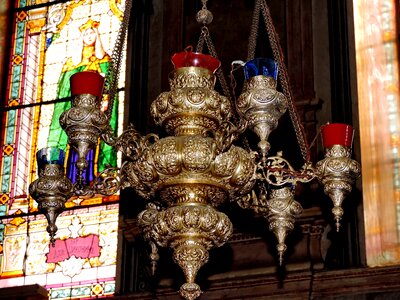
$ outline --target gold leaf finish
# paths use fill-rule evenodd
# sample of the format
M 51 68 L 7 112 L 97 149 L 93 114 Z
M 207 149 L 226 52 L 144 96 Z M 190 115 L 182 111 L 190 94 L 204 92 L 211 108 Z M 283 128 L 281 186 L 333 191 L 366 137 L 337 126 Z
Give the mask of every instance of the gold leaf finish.
M 229 100 L 225 97 L 220 95 L 213 89 L 215 82 L 215 77 L 212 72 L 207 69 L 198 67 L 185 67 L 178 69 L 171 73 L 170 80 L 169 78 L 171 90 L 160 94 L 156 100 L 152 103 L 150 110 L 153 117 L 157 125 L 163 125 L 168 133 L 174 135 L 198 135 L 206 136 L 208 131 L 216 131 L 221 121 L 229 119 L 232 113 L 232 109 Z
M 162 125 L 171 136 L 159 139 L 154 137 L 154 143 L 147 143 L 144 148 L 129 150 L 137 155 L 125 163 L 122 169 L 123 178 L 142 196 L 147 199 L 157 199 L 163 208 L 150 204 L 138 217 L 138 223 L 142 230 L 146 239 L 162 247 L 171 247 L 174 251 L 174 261 L 182 268 L 187 282 L 181 286 L 180 295 L 186 299 L 195 299 L 201 295 L 200 287 L 194 282 L 198 271 L 208 260 L 208 250 L 222 245 L 228 240 L 232 233 L 232 225 L 228 217 L 214 208 L 228 199 L 238 198 L 251 191 L 254 184 L 255 155 L 231 144 L 236 137 L 230 138 L 218 132 L 218 146 L 215 137 L 211 137 L 210 133 L 216 135 L 221 124 L 226 124 L 231 116 L 231 105 L 227 98 L 218 94 L 214 89 L 215 77 L 211 71 L 198 67 L 186 67 L 175 70 L 170 77 L 170 91 L 162 93 L 151 105 L 151 113 L 157 125 Z M 120 140 L 120 145 L 131 144 Z M 133 132 L 132 137 L 139 140 Z M 143 145 L 139 141 L 136 145 Z

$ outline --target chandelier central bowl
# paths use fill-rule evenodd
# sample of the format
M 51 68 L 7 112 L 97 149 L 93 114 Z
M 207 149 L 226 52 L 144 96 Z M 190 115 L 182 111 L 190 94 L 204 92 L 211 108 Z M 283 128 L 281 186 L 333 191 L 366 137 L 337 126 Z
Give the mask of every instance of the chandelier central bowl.
M 182 135 L 197 135 L 206 136 L 211 132 L 215 132 L 222 121 L 230 120 L 232 109 L 229 99 L 221 95 L 213 89 L 216 80 L 213 72 L 206 68 L 200 67 L 182 67 L 172 72 L 169 79 L 170 87 L 170 91 L 161 93 L 152 104 L 150 110 L 153 117 L 157 125 L 162 125 L 169 134 L 177 136 Z

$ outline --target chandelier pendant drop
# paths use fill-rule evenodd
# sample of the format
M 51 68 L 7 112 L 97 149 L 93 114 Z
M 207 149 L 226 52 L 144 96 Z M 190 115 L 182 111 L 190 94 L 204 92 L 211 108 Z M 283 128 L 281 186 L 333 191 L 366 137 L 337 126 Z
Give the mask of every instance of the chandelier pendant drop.
M 344 212 L 341 206 L 344 199 L 352 190 L 352 186 L 360 175 L 361 171 L 361 168 L 359 163 L 351 158 L 351 148 L 353 140 L 353 128 L 349 125 L 336 123 L 326 125 L 321 128 L 323 140 L 323 144 L 325 148 L 325 158 L 316 164 L 316 175 L 324 187 L 324 191 L 331 199 L 334 205 L 332 211 L 336 224 L 337 232 L 340 228 L 340 221 L 344 213 Z
M 32 182 L 29 187 L 29 192 L 31 196 L 38 204 L 39 210 L 44 213 L 48 222 L 47 230 L 49 234 L 51 244 L 55 245 L 55 235 L 57 231 L 56 220 L 58 216 L 64 209 L 64 204 L 73 194 L 73 186 L 71 182 L 64 174 L 64 161 L 65 155 L 63 149 L 45 148 L 37 151 L 37 159 L 39 178 Z

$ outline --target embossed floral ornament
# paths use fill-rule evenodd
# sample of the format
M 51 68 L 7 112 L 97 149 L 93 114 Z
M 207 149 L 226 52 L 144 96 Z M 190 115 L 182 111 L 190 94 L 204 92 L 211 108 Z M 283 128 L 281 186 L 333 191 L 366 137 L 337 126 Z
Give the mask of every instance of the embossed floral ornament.
M 352 190 L 352 186 L 361 173 L 361 165 L 355 160 L 351 159 L 351 148 L 339 144 L 335 144 L 325 149 L 325 158 L 317 163 L 315 170 L 316 175 L 323 185 L 324 187 L 324 191 L 331 199 L 334 205 L 332 212 L 335 218 L 337 231 L 339 231 L 340 225 L 340 221 L 344 213 L 344 212 L 341 206 L 344 199 Z
M 237 108 L 242 117 L 249 122 L 249 126 L 258 136 L 260 140 L 258 145 L 263 157 L 266 157 L 270 148 L 268 141 L 269 134 L 277 127 L 279 118 L 284 114 L 288 106 L 288 101 L 285 95 L 276 90 L 276 85 L 277 67 L 275 61 L 260 58 L 245 63 L 245 73 L 247 81 L 245 82 L 243 91 L 237 101 Z
M 229 197 L 234 198 L 250 191 L 253 185 L 254 157 L 243 149 L 239 147 L 233 146 L 227 151 L 217 155 L 213 139 L 199 136 L 181 136 L 179 137 L 169 137 L 159 140 L 144 151 L 142 156 L 136 161 L 129 164 L 125 170 L 127 177 L 138 186 L 138 192 L 144 197 L 148 199 L 155 196 L 160 192 L 161 200 L 168 204 L 174 203 L 177 197 L 188 195 L 183 184 L 195 185 L 197 191 L 213 205 L 218 205 Z M 168 189 L 168 194 L 162 191 Z
M 199 134 L 204 136 L 210 131 L 216 131 L 221 122 L 230 118 L 232 114 L 232 108 L 228 99 L 218 93 L 213 89 L 215 82 L 215 77 L 209 69 L 200 67 L 183 67 L 172 72 L 170 76 L 170 84 L 171 90 L 160 94 L 157 98 L 151 105 L 150 112 L 157 125 L 162 125 L 169 134 L 177 135 L 186 134 Z
M 60 125 L 64 129 L 68 136 L 68 142 L 78 154 L 78 159 L 76 165 L 79 171 L 77 179 L 77 183 L 78 187 L 83 187 L 82 175 L 88 164 L 86 157 L 90 149 L 94 149 L 102 132 L 103 132 L 109 127 L 107 115 L 100 109 L 100 102 L 103 88 L 104 78 L 98 73 L 88 71 L 77 73 L 71 76 L 71 93 L 75 96 L 72 101 L 72 108 L 63 112 L 60 117 Z
M 187 299 L 196 299 L 201 293 L 200 287 L 194 282 L 198 270 L 207 262 L 209 257 L 208 250 L 222 245 L 229 239 L 232 234 L 233 229 L 232 224 L 227 216 L 223 213 L 219 212 L 212 207 L 203 203 L 194 205 L 190 202 L 184 202 L 179 205 L 170 207 L 160 211 L 151 205 L 144 211 L 139 214 L 138 219 L 138 224 L 142 229 L 146 238 L 155 242 L 160 246 L 173 248 L 174 252 L 173 256 L 174 260 L 183 270 L 186 278 L 186 283 L 181 286 L 180 292 L 183 297 Z
M 38 151 L 37 154 L 38 168 L 39 178 L 32 182 L 29 187 L 29 192 L 32 198 L 35 199 L 38 203 L 39 210 L 44 213 L 48 222 L 47 230 L 50 236 L 50 242 L 54 245 L 55 240 L 54 238 L 57 231 L 57 227 L 55 223 L 57 217 L 64 208 L 65 203 L 72 195 L 72 184 L 70 180 L 64 176 L 64 171 L 63 166 L 65 155 L 63 150 L 56 148 L 45 148 Z
M 301 214 L 303 210 L 302 206 L 294 198 L 294 194 L 292 190 L 288 187 L 282 187 L 284 188 L 273 190 L 271 192 L 270 199 L 266 203 L 268 208 L 268 212 L 266 213 L 266 217 L 269 223 L 269 229 L 274 233 L 278 240 L 278 243 L 276 248 L 278 252 L 280 265 L 281 263 L 282 265 L 284 252 L 286 251 L 287 247 L 285 244 L 285 240 L 288 233 L 293 230 L 295 221 Z
M 151 113 L 157 125 L 162 125 L 171 136 L 160 139 L 156 138 L 136 152 L 141 154 L 134 157 L 122 167 L 122 174 L 142 197 L 156 200 L 162 206 L 158 209 L 152 204 L 138 216 L 138 222 L 145 236 L 150 242 L 163 247 L 170 247 L 174 249 L 174 260 L 182 268 L 187 281 L 181 286 L 180 293 L 185 299 L 196 299 L 201 293 L 200 287 L 194 282 L 198 269 L 208 261 L 208 250 L 222 245 L 228 240 L 232 233 L 232 225 L 228 217 L 214 208 L 229 199 L 235 199 L 251 191 L 254 184 L 255 159 L 254 154 L 232 144 L 233 139 L 228 138 L 224 131 L 217 131 L 231 119 L 232 109 L 229 99 L 220 95 L 213 89 L 215 81 L 213 73 L 219 65 L 219 61 L 214 58 L 197 54 L 183 53 L 174 57 L 176 70 L 170 76 L 170 91 L 162 93 L 151 105 Z M 138 137 L 138 145 L 143 144 Z

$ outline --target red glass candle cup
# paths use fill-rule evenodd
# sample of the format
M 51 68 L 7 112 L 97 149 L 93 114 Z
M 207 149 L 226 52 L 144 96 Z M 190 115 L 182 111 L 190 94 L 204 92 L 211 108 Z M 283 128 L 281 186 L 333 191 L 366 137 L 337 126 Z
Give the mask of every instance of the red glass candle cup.
M 210 55 L 206 55 L 206 54 L 189 51 L 182 51 L 184 52 L 175 53 L 171 59 L 173 64 L 176 69 L 184 67 L 200 67 L 209 69 L 213 74 L 220 66 L 221 62 L 216 58 Z
M 350 147 L 352 146 L 354 131 L 352 126 L 350 125 L 339 123 L 334 123 L 321 126 L 322 141 L 325 148 L 328 148 L 334 145 L 341 145 L 346 147 Z
M 104 77 L 98 73 L 87 71 L 83 71 L 85 72 L 80 72 L 73 75 L 70 78 L 71 94 L 73 96 L 81 94 L 89 94 L 94 95 L 97 97 L 101 97 L 104 83 Z

